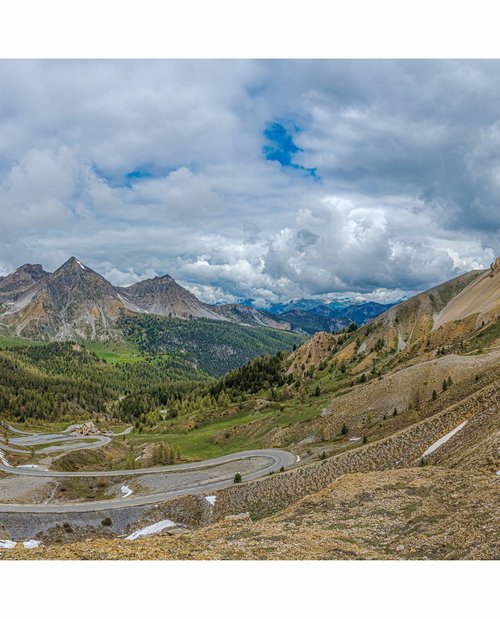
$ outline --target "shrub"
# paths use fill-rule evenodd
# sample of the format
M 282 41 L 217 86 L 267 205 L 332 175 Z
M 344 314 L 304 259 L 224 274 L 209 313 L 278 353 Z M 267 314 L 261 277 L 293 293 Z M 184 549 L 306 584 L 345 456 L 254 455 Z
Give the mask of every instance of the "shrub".
M 236 483 L 234 484 L 241 483 L 242 479 L 241 473 L 237 472 L 234 477 L 234 478 L 233 482 Z

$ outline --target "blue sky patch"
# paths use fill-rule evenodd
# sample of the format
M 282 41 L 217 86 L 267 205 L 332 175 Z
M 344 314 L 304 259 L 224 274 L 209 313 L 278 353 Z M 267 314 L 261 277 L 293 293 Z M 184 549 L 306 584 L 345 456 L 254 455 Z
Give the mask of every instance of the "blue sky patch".
M 294 142 L 292 136 L 283 125 L 277 122 L 269 123 L 263 132 L 264 137 L 269 141 L 262 147 L 262 151 L 265 158 L 270 161 L 277 161 L 284 167 L 288 167 L 304 171 L 315 179 L 319 179 L 316 168 L 307 168 L 293 162 L 293 155 L 299 152 L 303 152 L 303 149 L 299 148 Z M 301 131 L 298 127 L 296 131 Z

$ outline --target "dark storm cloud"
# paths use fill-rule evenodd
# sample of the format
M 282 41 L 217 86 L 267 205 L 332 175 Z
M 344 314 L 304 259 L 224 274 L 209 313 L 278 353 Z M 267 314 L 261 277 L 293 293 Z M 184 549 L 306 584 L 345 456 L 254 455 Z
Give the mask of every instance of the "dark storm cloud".
M 500 63 L 496 61 L 279 61 L 31 62 L 1 61 L 0 72 L 0 274 L 26 261 L 41 261 L 51 269 L 74 253 L 120 285 L 167 271 L 209 301 L 252 297 L 263 302 L 296 296 L 354 291 L 375 299 L 425 287 L 469 269 L 486 266 L 500 250 Z

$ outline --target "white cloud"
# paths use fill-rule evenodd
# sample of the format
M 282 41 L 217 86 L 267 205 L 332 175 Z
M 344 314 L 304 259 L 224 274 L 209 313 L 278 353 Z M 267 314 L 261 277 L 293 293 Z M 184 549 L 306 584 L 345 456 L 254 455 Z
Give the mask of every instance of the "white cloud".
M 52 270 L 73 253 L 120 286 L 168 272 L 208 302 L 253 297 L 265 303 L 294 297 L 348 292 L 375 299 L 427 287 L 468 269 L 486 267 L 500 250 L 498 233 L 500 189 L 499 125 L 500 75 L 497 63 L 421 62 L 190 62 L 21 62 L 1 61 L 0 76 L 4 89 L 0 107 L 0 270 L 26 262 L 41 262 Z M 321 182 L 304 172 L 263 159 L 262 150 L 266 122 L 283 122 L 302 151 L 294 154 L 294 163 L 316 169 Z

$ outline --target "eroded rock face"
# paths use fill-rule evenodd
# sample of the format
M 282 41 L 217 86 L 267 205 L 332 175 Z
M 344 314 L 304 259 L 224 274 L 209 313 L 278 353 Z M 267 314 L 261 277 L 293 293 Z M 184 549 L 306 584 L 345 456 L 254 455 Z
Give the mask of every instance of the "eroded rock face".
M 497 257 L 495 261 L 490 266 L 490 277 L 494 277 L 496 274 L 500 272 L 500 257 Z
M 40 264 L 25 264 L 12 273 L 0 279 L 0 300 L 8 303 L 14 302 L 35 287 L 38 283 L 49 275 Z

